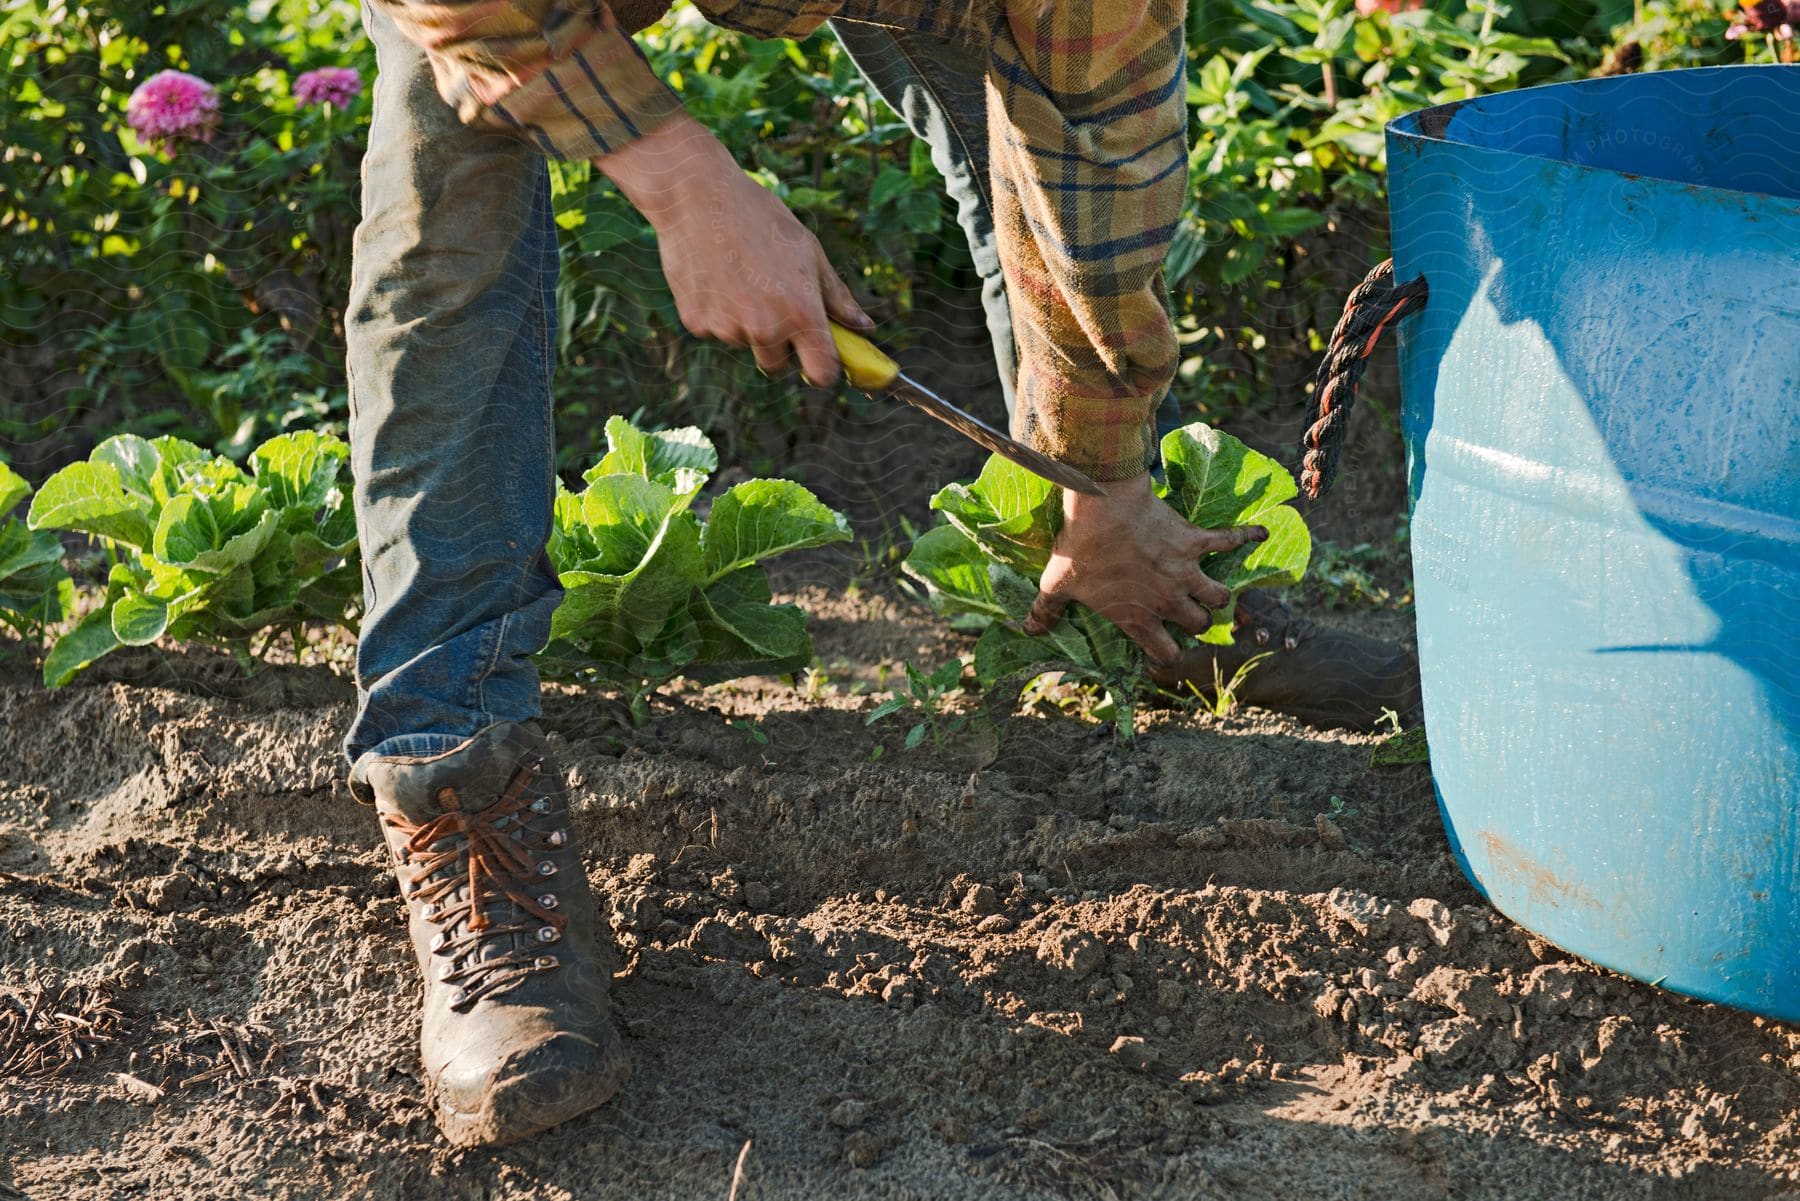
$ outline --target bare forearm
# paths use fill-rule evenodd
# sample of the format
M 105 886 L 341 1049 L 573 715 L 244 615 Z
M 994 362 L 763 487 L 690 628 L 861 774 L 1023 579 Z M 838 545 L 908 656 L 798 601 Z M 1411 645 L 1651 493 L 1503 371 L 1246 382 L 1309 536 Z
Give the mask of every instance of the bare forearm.
M 612 153 L 593 159 L 594 166 L 616 185 L 625 196 L 660 231 L 664 225 L 676 219 L 676 214 L 741 179 L 741 170 L 723 144 L 699 121 L 684 113 L 668 120 L 655 130 Z

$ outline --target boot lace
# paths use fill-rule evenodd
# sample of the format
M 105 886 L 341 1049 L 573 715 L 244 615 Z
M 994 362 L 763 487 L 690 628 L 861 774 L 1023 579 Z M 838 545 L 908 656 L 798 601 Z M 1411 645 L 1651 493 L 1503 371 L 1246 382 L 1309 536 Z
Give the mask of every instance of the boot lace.
M 535 973 L 555 970 L 561 961 L 549 947 L 559 941 L 568 922 L 553 891 L 533 893 L 531 883 L 555 876 L 557 864 L 539 855 L 566 844 L 568 832 L 558 828 L 542 835 L 528 828 L 533 816 L 549 812 L 548 798 L 528 802 L 526 792 L 542 768 L 542 759 L 523 760 L 499 799 L 485 808 L 469 810 L 452 786 L 440 787 L 435 799 L 444 812 L 418 824 L 397 813 L 385 813 L 382 819 L 405 839 L 401 859 L 410 899 L 422 904 L 421 915 L 438 929 L 430 943 L 431 952 L 445 957 L 436 978 L 458 988 L 451 1001 L 452 1008 L 465 1011 L 479 999 Z M 512 907 L 509 920 L 495 921 L 493 908 Z

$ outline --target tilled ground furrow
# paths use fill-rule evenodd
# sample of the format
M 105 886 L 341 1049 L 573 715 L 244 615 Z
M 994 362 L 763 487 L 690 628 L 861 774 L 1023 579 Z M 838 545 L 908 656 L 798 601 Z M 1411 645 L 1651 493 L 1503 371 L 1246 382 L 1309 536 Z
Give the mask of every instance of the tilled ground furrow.
M 1480 905 L 1451 862 L 1423 769 L 1370 768 L 1369 739 L 1316 733 L 1267 716 L 1153 716 L 1126 746 L 1071 718 L 1030 713 L 938 750 L 904 751 L 899 732 L 863 726 L 868 696 L 830 690 L 810 698 L 772 680 L 686 694 L 640 730 L 621 729 L 580 695 L 553 693 L 546 714 L 617 956 L 616 1001 L 635 1071 L 617 1103 L 504 1152 L 451 1154 L 423 1105 L 416 1058 L 416 972 L 372 815 L 345 792 L 337 744 L 350 709 L 340 685 L 287 667 L 272 692 L 220 695 L 206 670 L 184 682 L 177 655 L 165 689 L 105 682 L 49 694 L 28 686 L 0 688 L 0 989 L 0 1035 L 30 1068 L 0 1081 L 0 1193 L 66 1197 L 682 1197 L 723 1195 L 747 1140 L 745 1197 L 1119 1198 L 1770 1198 L 1796 1187 L 1791 1149 L 1800 1130 L 1800 1036 L 1785 1026 L 1682 1000 L 1573 960 Z M 67 997 L 68 1019 L 32 1012 L 33 997 Z M 905 622 L 886 610 L 883 638 L 900 638 Z

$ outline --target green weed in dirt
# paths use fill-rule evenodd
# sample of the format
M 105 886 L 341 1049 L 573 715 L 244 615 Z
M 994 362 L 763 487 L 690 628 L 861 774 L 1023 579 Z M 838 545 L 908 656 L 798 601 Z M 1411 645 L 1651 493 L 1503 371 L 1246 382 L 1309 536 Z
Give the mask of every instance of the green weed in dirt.
M 1028 614 L 1061 520 L 1060 494 L 1053 485 L 996 456 L 973 484 L 950 484 L 931 501 L 948 521 L 918 539 L 904 567 L 925 586 L 935 609 L 947 618 L 975 618 L 988 623 L 975 648 L 975 677 L 984 687 L 1057 671 L 1103 686 L 1111 696 L 1113 718 L 1121 736 L 1129 736 L 1134 705 L 1150 688 L 1144 654 L 1117 627 L 1084 606 L 1074 604 L 1057 626 L 1042 636 L 1028 636 L 1019 629 Z M 1200 568 L 1236 595 L 1247 588 L 1295 583 L 1304 572 L 1311 552 L 1311 538 L 1298 512 L 1286 503 L 1298 493 L 1292 477 L 1280 464 L 1207 425 L 1197 423 L 1167 434 L 1161 445 L 1166 480 L 1157 490 L 1186 519 L 1209 530 L 1253 523 L 1268 528 L 1268 540 L 1200 559 Z M 1230 644 L 1233 606 L 1225 607 L 1201 641 Z
M 44 664 L 45 684 L 58 688 L 100 657 L 126 645 L 147 645 L 164 636 L 221 647 L 248 665 L 253 636 L 267 632 L 260 654 L 281 629 L 295 629 L 308 618 L 349 626 L 362 594 L 354 518 L 346 483 L 338 480 L 349 450 L 337 437 L 304 431 L 271 438 L 251 453 L 251 472 L 178 438 L 122 435 L 105 440 L 86 461 L 68 466 L 48 479 L 32 503 L 28 520 L 32 530 L 75 530 L 101 538 L 112 561 L 103 602 L 54 645 Z
M 1238 707 L 1238 691 L 1260 664 L 1272 656 L 1273 652 L 1264 652 L 1251 657 L 1239 666 L 1227 680 L 1217 663 L 1213 663 L 1213 686 L 1210 698 L 1189 680 L 1187 686 L 1197 703 L 1215 717 L 1224 718 L 1235 712 Z
M 1424 727 L 1404 728 L 1397 713 L 1392 709 L 1383 710 L 1383 717 L 1393 732 L 1374 748 L 1370 757 L 1370 766 L 1408 766 L 1429 764 L 1429 745 Z
M 587 487 L 577 494 L 559 485 L 548 552 L 566 593 L 539 661 L 552 674 L 594 681 L 627 693 L 635 717 L 645 716 L 647 695 L 677 674 L 710 684 L 746 675 L 797 671 L 813 660 L 804 614 L 794 605 L 775 605 L 762 561 L 785 552 L 850 540 L 848 521 L 799 484 L 780 479 L 748 480 L 714 498 L 705 522 L 691 509 L 718 460 L 711 442 L 694 427 L 647 434 L 617 415 L 606 423 L 608 453 L 583 476 Z
M 908 730 L 904 742 L 906 750 L 916 749 L 929 733 L 935 747 L 941 750 L 946 736 L 957 733 L 967 725 L 970 719 L 968 715 L 954 715 L 946 712 L 946 703 L 953 692 L 960 690 L 962 678 L 967 664 L 959 657 L 928 673 L 918 670 L 910 661 L 903 664 L 908 686 L 903 690 L 896 690 L 889 699 L 879 704 L 866 718 L 865 725 L 872 725 L 902 711 L 909 710 L 919 718 Z

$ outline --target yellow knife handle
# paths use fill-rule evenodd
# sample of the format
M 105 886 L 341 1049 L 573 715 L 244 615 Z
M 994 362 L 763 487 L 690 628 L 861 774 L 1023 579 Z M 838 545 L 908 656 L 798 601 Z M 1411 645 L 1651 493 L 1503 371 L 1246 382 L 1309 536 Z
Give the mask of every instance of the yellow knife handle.
M 900 366 L 870 341 L 832 320 L 829 328 L 846 375 L 852 385 L 861 390 L 879 392 L 889 387 L 899 374 Z

